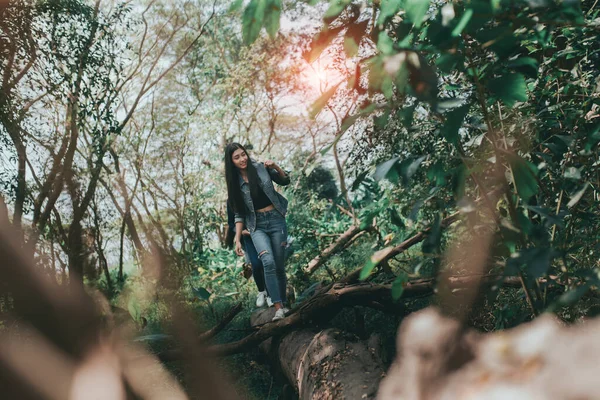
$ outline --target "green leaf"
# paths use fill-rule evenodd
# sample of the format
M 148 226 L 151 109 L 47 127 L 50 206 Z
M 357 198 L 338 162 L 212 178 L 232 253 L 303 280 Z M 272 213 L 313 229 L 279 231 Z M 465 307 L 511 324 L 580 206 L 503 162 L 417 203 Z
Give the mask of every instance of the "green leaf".
M 531 78 L 535 78 L 538 72 L 539 64 L 537 60 L 531 57 L 521 57 L 507 62 L 507 67 L 522 72 Z
M 393 158 L 381 164 L 377 165 L 374 175 L 374 179 L 377 181 L 384 179 L 384 178 L 389 180 L 393 183 L 397 182 L 399 177 L 402 179 L 402 183 L 406 185 L 418 169 L 420 165 L 427 157 L 427 156 L 416 157 L 410 156 L 398 163 L 399 157 Z
M 556 225 L 560 227 L 564 227 L 564 213 L 560 213 L 560 211 L 558 215 L 553 214 L 550 210 L 543 207 L 533 206 L 526 206 L 525 208 L 538 214 L 542 217 L 547 221 L 549 225 Z
M 439 212 L 435 217 L 434 222 L 424 241 L 422 245 L 422 252 L 425 254 L 435 254 L 439 253 L 441 242 L 441 218 Z
M 394 301 L 397 301 L 402 295 L 407 282 L 408 282 L 408 276 L 405 272 L 401 272 L 399 276 L 396 278 L 392 284 L 391 293 L 392 291 L 392 297 Z
M 406 0 L 404 6 L 406 13 L 407 17 L 414 23 L 415 27 L 419 28 L 422 24 L 424 18 L 429 8 L 430 0 Z
M 527 235 L 530 235 L 532 231 L 533 227 L 533 225 L 531 221 L 527 215 L 525 215 L 524 210 L 524 209 L 520 207 L 515 211 L 516 219 L 515 223 L 518 223 L 518 226 L 520 226 L 522 232 Z
M 312 106 L 309 114 L 311 118 L 315 118 L 318 113 L 326 106 L 330 98 L 334 95 L 338 88 L 341 83 L 340 82 L 329 89 L 325 92 L 314 102 Z
M 466 104 L 451 111 L 446 114 L 446 121 L 441 131 L 444 138 L 451 144 L 456 145 L 459 143 L 459 130 L 462 126 L 464 119 L 468 113 L 470 106 L 469 102 Z
M 527 101 L 527 95 L 525 79 L 523 75 L 518 73 L 512 73 L 490 80 L 487 86 L 494 96 L 500 100 L 509 107 L 513 107 L 516 102 L 523 102 Z
M 130 315 L 134 321 L 138 322 L 141 318 L 141 311 L 139 303 L 135 297 L 131 296 L 129 299 L 127 307 Z
M 453 54 L 445 53 L 436 58 L 436 65 L 440 71 L 448 73 L 455 69 L 462 70 L 464 66 L 464 56 L 460 54 Z
M 334 28 L 324 27 L 321 31 L 316 34 L 311 43 L 310 49 L 304 56 L 308 63 L 312 63 L 319 58 L 321 54 L 329 45 L 338 34 L 343 30 L 344 26 L 340 26 Z
M 210 298 L 211 294 L 211 293 L 206 290 L 205 288 L 201 287 L 197 288 L 192 288 L 192 292 L 200 299 L 203 300 L 207 300 Z
M 349 57 L 353 57 L 357 54 L 362 40 L 365 35 L 369 25 L 369 20 L 365 20 L 360 22 L 350 24 L 345 34 L 344 43 L 344 48 L 346 53 Z M 356 68 L 359 68 L 358 64 Z
M 320 155 L 323 156 L 332 148 L 334 143 L 338 141 L 335 138 L 333 143 L 326 146 L 320 151 Z
M 399 157 L 395 157 L 385 162 L 377 165 L 374 175 L 374 180 L 379 181 L 385 178 L 393 182 L 397 182 L 398 177 L 397 173 L 394 168 L 395 164 L 399 159 Z
M 234 12 L 239 10 L 243 4 L 243 0 L 235 0 L 230 6 L 228 11 L 230 12 Z
M 480 29 L 475 35 L 478 41 L 496 53 L 501 58 L 506 58 L 518 51 L 519 47 L 519 43 L 515 37 L 513 29 L 507 22 L 496 27 L 485 29 Z M 475 10 L 475 16 L 481 15 L 481 10 Z M 474 27 L 470 26 L 478 24 L 470 24 L 469 29 L 470 30 Z
M 437 186 L 443 186 L 446 182 L 446 177 L 445 179 L 446 174 L 444 170 L 443 164 L 441 161 L 437 161 L 428 169 L 427 174 L 427 178 L 431 181 Z
M 414 116 L 414 112 L 416 108 L 416 104 L 411 105 L 413 106 L 406 107 L 401 109 L 397 111 L 396 115 L 400 120 L 403 125 L 407 128 L 411 128 L 413 123 Z
M 538 248 L 534 249 L 527 249 L 532 251 L 528 257 L 526 271 L 529 276 L 533 279 L 536 279 L 545 275 L 550 267 L 551 262 L 554 257 L 554 253 L 551 249 L 543 248 Z
M 549 269 L 552 261 L 556 254 L 551 248 L 528 248 L 513 254 L 507 261 L 505 273 L 509 275 L 516 275 L 520 271 L 524 272 L 529 283 L 533 283 L 536 279 L 545 275 Z
M 394 16 L 400 9 L 403 0 L 382 0 L 380 6 L 380 12 L 376 24 L 381 25 L 385 23 L 386 19 Z
M 344 50 L 346 54 L 349 58 L 356 56 L 358 52 L 359 48 L 359 47 L 356 41 L 353 37 L 346 35 L 344 38 Z
M 427 199 L 418 199 L 413 206 L 410 211 L 407 219 L 413 223 L 417 221 L 417 217 L 421 208 L 422 207 L 426 200 Z
M 364 230 L 371 226 L 373 222 L 373 219 L 379 214 L 379 210 L 377 209 L 372 209 L 367 212 L 364 215 L 361 219 L 361 221 L 359 227 L 360 230 Z
M 520 197 L 526 202 L 533 196 L 538 193 L 538 183 L 536 178 L 537 172 L 537 168 L 529 163 L 521 157 L 513 155 L 508 158 L 513 172 L 515 186 Z
M 580 299 L 588 292 L 592 285 L 591 283 L 587 282 L 580 285 L 575 288 L 568 291 L 562 294 L 556 301 L 556 302 L 549 307 L 548 311 L 554 312 L 559 308 L 573 305 Z
M 268 0 L 251 0 L 244 12 L 242 20 L 242 29 L 243 41 L 245 45 L 251 45 L 258 37 L 262 28 L 265 15 L 265 11 Z
M 371 58 L 367 62 L 368 72 L 368 83 L 369 93 L 380 91 L 383 79 L 387 76 L 387 74 L 384 69 L 383 56 L 379 55 Z
M 389 108 L 388 110 L 385 110 L 383 114 L 379 116 L 375 116 L 373 120 L 376 127 L 382 129 L 386 127 L 388 123 L 390 114 Z
M 342 121 L 342 124 L 340 132 L 338 135 L 338 137 L 340 136 L 348 129 L 361 117 L 365 116 L 369 114 L 378 108 L 377 104 L 370 104 L 358 112 L 358 113 L 348 117 Z
M 265 12 L 264 23 L 265 28 L 267 32 L 271 38 L 275 38 L 279 30 L 280 24 L 280 18 L 282 6 L 281 0 L 268 0 L 268 4 Z
M 360 185 L 365 179 L 368 175 L 370 171 L 369 169 L 362 171 L 356 178 L 352 184 L 351 191 L 356 191 Z
M 420 165 L 428 156 L 422 156 L 420 157 L 409 157 L 401 162 L 397 167 L 400 175 L 404 185 L 408 184 L 413 175 L 415 174 L 418 169 Z
M 391 207 L 387 210 L 389 210 L 390 216 L 390 221 L 396 226 L 403 229 L 406 227 L 404 222 L 403 222 L 402 218 L 394 207 Z
M 363 267 L 360 274 L 359 279 L 362 280 L 366 279 L 371 273 L 376 266 L 394 250 L 394 246 L 390 246 L 376 252 L 372 255 L 370 259 Z
M 574 206 L 580 201 L 583 196 L 589 185 L 589 183 L 586 183 L 580 190 L 573 195 L 567 205 L 568 208 L 572 208 Z
M 393 83 L 394 83 L 392 79 L 389 75 L 385 75 L 381 83 L 381 90 L 387 100 L 391 100 L 393 96 Z
M 466 179 L 468 172 L 467 168 L 461 163 L 454 171 L 452 184 L 454 196 L 457 201 L 463 198 L 465 193 L 465 189 Z
M 394 53 L 394 42 L 385 31 L 380 31 L 379 34 L 377 43 L 377 47 L 380 52 L 385 55 L 390 55 Z
M 338 16 L 346 7 L 348 5 L 351 3 L 351 0 L 331 0 L 330 3 L 329 7 L 322 18 L 326 20 L 331 19 L 332 19 Z
M 460 36 L 462 32 L 467 25 L 471 19 L 473 15 L 473 9 L 470 8 L 466 10 L 465 11 L 461 18 L 459 22 L 453 30 L 451 34 L 454 37 Z

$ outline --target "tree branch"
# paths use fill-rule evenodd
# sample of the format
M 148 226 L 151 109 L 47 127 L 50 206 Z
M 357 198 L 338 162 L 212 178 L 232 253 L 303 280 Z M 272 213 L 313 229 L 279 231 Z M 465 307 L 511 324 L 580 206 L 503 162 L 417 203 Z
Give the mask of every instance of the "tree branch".
M 351 239 L 364 230 L 358 226 L 353 225 L 349 229 L 339 236 L 339 238 L 324 250 L 317 256 L 311 260 L 305 270 L 305 273 L 312 274 L 336 253 L 342 249 Z

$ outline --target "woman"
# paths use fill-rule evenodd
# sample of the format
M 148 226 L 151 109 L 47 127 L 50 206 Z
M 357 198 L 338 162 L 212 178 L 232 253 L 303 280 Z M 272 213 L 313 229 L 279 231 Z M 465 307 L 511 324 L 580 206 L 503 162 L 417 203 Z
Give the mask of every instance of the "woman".
M 258 254 L 248 231 L 245 228 L 242 232 L 242 242 L 247 263 L 250 263 L 252 270 L 252 275 L 258 290 L 258 293 L 256 301 L 256 306 L 260 308 L 267 304 L 272 307 L 271 299 L 268 296 L 265 285 L 264 270 L 262 262 L 258 257 Z M 228 248 L 234 247 L 233 246 L 236 229 L 235 224 L 235 215 L 229 201 L 227 201 L 228 230 L 226 240 L 226 244 Z
M 273 181 L 283 186 L 290 183 L 289 176 L 277 164 L 270 160 L 260 163 L 251 160 L 245 148 L 238 143 L 230 143 L 225 150 L 225 167 L 228 195 L 234 210 L 236 227 L 235 244 L 236 252 L 240 257 L 244 254 L 241 240 L 244 223 L 251 236 L 254 245 L 263 264 L 266 287 L 276 310 L 273 321 L 282 319 L 289 310 L 285 308 L 287 279 L 284 264 L 287 235 L 285 216 L 287 212 L 287 200 L 274 190 Z

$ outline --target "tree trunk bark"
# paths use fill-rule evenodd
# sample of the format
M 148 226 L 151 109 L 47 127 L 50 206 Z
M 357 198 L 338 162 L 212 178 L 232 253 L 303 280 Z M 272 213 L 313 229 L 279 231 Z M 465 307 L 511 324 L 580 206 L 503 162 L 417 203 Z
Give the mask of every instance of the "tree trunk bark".
M 351 400 L 374 399 L 385 370 L 381 355 L 381 347 L 375 335 L 366 341 L 360 339 L 355 335 L 332 327 L 323 330 L 305 329 L 294 331 L 276 339 L 269 339 L 261 344 L 261 349 L 269 355 L 275 367 L 279 368 L 288 381 L 294 388 L 300 400 L 327 399 L 344 399 Z M 257 311 L 252 315 L 251 326 L 258 326 L 270 322 L 274 314 L 274 307 Z
M 120 237 L 119 258 L 118 276 L 117 280 L 121 283 L 125 282 L 124 281 L 123 264 L 124 240 L 124 236 L 126 224 L 126 220 L 124 216 L 122 223 L 120 231 Z M 131 218 L 130 214 L 128 218 Z
M 70 285 L 83 286 L 83 250 L 82 229 L 80 220 L 76 220 L 70 225 L 68 233 L 68 255 L 69 281 Z

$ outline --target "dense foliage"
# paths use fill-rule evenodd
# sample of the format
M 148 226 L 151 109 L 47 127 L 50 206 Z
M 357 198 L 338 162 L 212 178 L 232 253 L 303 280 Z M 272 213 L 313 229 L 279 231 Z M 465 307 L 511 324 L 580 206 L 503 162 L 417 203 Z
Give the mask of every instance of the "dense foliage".
M 431 233 L 423 244 L 422 253 L 411 260 L 408 273 L 422 274 L 424 265 L 430 264 L 429 274 L 438 270 L 441 251 L 440 219 L 458 208 L 463 214 L 480 213 L 468 236 L 492 221 L 495 231 L 485 272 L 500 268 L 500 274 L 522 276 L 532 314 L 570 304 L 596 283 L 598 216 L 594 206 L 598 196 L 599 89 L 600 47 L 597 10 L 592 2 L 550 2 L 476 1 L 449 3 L 420 0 L 392 0 L 362 4 L 349 1 L 331 1 L 323 14 L 324 26 L 313 40 L 307 55 L 311 61 L 325 56 L 334 62 L 353 64 L 340 81 L 332 84 L 313 105 L 312 116 L 329 112 L 343 115 L 333 140 L 333 146 L 349 134 L 354 136 L 348 164 L 355 179 L 354 207 L 360 209 L 361 223 L 370 224 L 375 215 L 381 234 L 389 238 L 385 245 L 397 244 L 417 229 L 432 226 Z M 247 41 L 251 42 L 262 23 L 272 36 L 272 15 L 278 2 L 254 0 L 246 7 L 243 21 Z M 564 288 L 556 293 L 536 279 L 544 277 Z M 267 4 L 264 19 L 254 16 L 262 3 Z M 447 263 L 442 267 L 460 272 L 460 263 Z M 360 205 L 363 192 L 372 193 L 371 199 Z M 393 183 L 374 184 L 367 176 Z M 406 269 L 401 269 L 399 279 L 404 281 Z M 367 169 L 378 163 L 373 176 Z M 369 262 L 364 269 L 372 269 L 377 262 Z M 496 188 L 502 192 L 500 196 L 491 195 Z M 481 206 L 474 207 L 477 196 Z M 465 247 L 470 240 L 462 238 Z

